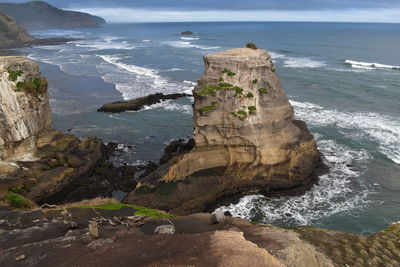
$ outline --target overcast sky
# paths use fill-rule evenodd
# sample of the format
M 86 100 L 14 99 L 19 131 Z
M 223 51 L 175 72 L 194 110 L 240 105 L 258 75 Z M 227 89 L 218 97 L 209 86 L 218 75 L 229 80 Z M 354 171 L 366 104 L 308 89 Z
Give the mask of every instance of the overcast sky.
M 57 7 L 87 12 L 101 16 L 109 22 L 153 22 L 176 21 L 326 21 L 371 22 L 395 22 L 400 23 L 400 0 L 47 0 Z M 19 0 L 12 0 L 6 1 L 0 0 L 0 2 L 26 2 Z

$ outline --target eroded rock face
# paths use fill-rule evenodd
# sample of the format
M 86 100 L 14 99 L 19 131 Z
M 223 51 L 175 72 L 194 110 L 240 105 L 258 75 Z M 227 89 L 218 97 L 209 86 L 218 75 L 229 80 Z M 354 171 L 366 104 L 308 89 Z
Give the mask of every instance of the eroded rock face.
M 52 116 L 47 88 L 47 80 L 40 74 L 38 65 L 24 57 L 0 57 L 0 160 L 11 161 L 17 160 L 21 161 L 26 160 L 33 160 L 36 156 L 36 141 L 38 136 L 46 131 L 50 128 L 52 120 Z
M 216 53 L 205 56 L 205 71 L 194 91 L 194 112 L 195 130 L 194 134 L 195 146 L 193 150 L 175 158 L 159 168 L 157 172 L 142 182 L 130 197 L 130 201 L 142 201 L 147 205 L 172 210 L 179 213 L 189 213 L 203 209 L 217 199 L 228 195 L 241 193 L 252 189 L 265 194 L 281 193 L 283 191 L 308 187 L 315 182 L 315 170 L 322 165 L 319 152 L 313 137 L 309 132 L 304 122 L 295 120 L 293 110 L 277 77 L 271 57 L 266 51 L 258 49 L 240 48 Z M 157 190 L 166 186 L 171 189 L 161 197 Z

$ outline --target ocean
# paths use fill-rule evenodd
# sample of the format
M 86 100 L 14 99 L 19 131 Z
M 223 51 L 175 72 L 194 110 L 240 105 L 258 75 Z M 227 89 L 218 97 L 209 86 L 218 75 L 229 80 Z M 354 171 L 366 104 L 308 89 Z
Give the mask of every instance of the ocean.
M 298 119 L 304 120 L 315 137 L 325 162 L 330 168 L 330 172 L 320 177 L 319 183 L 303 196 L 271 199 L 258 195 L 246 196 L 237 203 L 220 208 L 235 215 L 255 221 L 287 226 L 310 225 L 363 234 L 375 232 L 400 219 L 400 24 L 312 23 L 250 22 L 208 23 L 178 23 L 110 24 L 98 29 L 32 31 L 36 37 L 73 37 L 81 39 L 63 45 L 22 48 L 19 52 L 40 63 L 42 74 L 48 78 L 54 118 L 53 128 L 72 133 L 80 137 L 95 136 L 105 140 L 119 142 L 121 151 L 113 159 L 116 165 L 126 163 L 133 165 L 158 160 L 167 144 L 172 140 L 191 136 L 193 131 L 192 112 L 192 98 L 169 100 L 137 112 L 128 112 L 117 114 L 95 112 L 102 104 L 118 100 L 135 98 L 157 92 L 168 93 L 190 93 L 203 70 L 203 55 L 221 50 L 243 46 L 248 42 L 255 42 L 259 48 L 268 50 L 272 56 L 279 76 Z M 193 31 L 195 35 L 183 36 L 178 33 L 188 30 Z

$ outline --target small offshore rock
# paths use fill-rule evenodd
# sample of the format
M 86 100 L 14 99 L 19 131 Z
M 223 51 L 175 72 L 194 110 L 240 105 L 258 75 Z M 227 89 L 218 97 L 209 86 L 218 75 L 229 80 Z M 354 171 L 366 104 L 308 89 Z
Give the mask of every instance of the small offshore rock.
M 215 211 L 212 215 L 211 213 L 211 220 L 212 224 L 216 224 L 225 222 L 226 218 L 224 212 L 221 210 L 217 210 L 219 211 Z
M 190 31 L 185 31 L 180 33 L 182 34 L 180 35 L 193 35 L 194 33 Z
M 21 255 L 15 258 L 16 261 L 24 260 L 26 257 L 26 255 Z
M 155 233 L 162 234 L 169 234 L 171 235 L 175 233 L 175 227 L 172 225 L 163 225 L 156 227 L 154 231 Z

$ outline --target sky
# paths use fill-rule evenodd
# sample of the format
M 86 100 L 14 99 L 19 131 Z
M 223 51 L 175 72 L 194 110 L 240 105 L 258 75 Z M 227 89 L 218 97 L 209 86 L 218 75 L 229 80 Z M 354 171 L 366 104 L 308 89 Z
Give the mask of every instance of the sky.
M 368 22 L 381 22 L 400 23 L 400 0 L 49 0 L 46 2 L 61 8 L 85 12 L 101 16 L 110 23 L 131 22 L 167 22 L 190 21 L 313 21 Z M 22 0 L 0 0 L 0 2 L 26 2 Z

